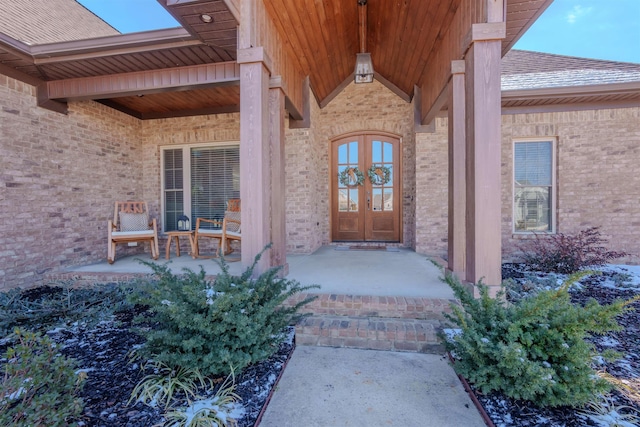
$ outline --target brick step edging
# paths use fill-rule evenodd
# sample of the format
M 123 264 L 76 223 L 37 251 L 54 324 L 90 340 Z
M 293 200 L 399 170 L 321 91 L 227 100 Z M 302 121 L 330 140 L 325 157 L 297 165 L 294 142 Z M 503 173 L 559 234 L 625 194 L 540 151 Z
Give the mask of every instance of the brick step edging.
M 387 318 L 371 317 L 354 317 L 317 315 L 305 317 L 296 326 L 296 345 L 304 345 L 338 347 L 410 352 L 433 353 L 439 354 L 444 352 L 444 348 L 436 334 L 442 329 L 442 323 L 437 320 Z
M 373 296 L 329 294 L 299 293 L 286 300 L 282 305 L 291 306 L 311 296 L 317 296 L 317 299 L 302 307 L 300 312 L 318 315 L 327 315 L 361 317 L 372 317 L 444 320 L 443 313 L 451 313 L 450 303 L 457 303 L 453 300 L 432 298 L 393 296 Z

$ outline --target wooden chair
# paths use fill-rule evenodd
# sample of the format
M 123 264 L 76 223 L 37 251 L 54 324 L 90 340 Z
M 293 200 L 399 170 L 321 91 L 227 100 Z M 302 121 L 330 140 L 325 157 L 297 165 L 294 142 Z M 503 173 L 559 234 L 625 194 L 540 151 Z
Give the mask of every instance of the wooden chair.
M 197 218 L 193 242 L 193 247 L 192 256 L 194 259 L 207 257 L 200 254 L 199 241 L 199 237 L 205 237 L 217 239 L 218 243 L 216 251 L 212 257 L 216 257 L 222 254 L 226 255 L 232 252 L 229 246 L 229 241 L 241 241 L 241 222 L 240 199 L 229 199 L 227 203 L 227 209 L 224 217 L 222 221 L 202 218 Z M 211 228 L 204 228 L 203 224 L 209 224 Z
M 157 226 L 156 219 L 149 220 L 149 213 L 147 203 L 143 201 L 117 201 L 115 204 L 113 220 L 108 220 L 108 255 L 107 260 L 110 265 L 115 261 L 116 245 L 120 243 L 141 242 L 147 241 L 150 243 L 152 259 L 156 260 L 159 256 Z

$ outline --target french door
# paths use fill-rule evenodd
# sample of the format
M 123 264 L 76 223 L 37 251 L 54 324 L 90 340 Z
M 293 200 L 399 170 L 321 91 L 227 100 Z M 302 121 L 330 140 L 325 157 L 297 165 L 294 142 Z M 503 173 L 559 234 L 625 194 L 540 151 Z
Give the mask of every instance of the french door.
M 369 134 L 361 134 L 342 138 L 332 141 L 331 152 L 331 228 L 333 241 L 367 241 L 400 242 L 400 220 L 401 216 L 400 197 L 400 142 L 398 138 L 383 135 Z

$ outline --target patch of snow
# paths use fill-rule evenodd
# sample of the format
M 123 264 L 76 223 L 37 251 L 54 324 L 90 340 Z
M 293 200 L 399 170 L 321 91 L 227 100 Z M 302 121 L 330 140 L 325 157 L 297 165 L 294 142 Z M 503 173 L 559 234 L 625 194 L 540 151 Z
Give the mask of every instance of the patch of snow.
M 445 328 L 444 330 L 443 328 L 443 333 L 448 341 L 453 342 L 456 335 L 458 335 L 462 333 L 462 329 L 452 328 Z
M 603 336 L 605 337 L 602 337 L 598 340 L 601 345 L 607 347 L 614 347 L 618 345 L 619 341 L 613 338 L 608 336 Z
M 587 417 L 602 427 L 637 427 L 637 424 L 633 422 L 627 421 L 623 415 L 614 410 L 606 414 L 596 414 L 598 415 L 587 414 Z

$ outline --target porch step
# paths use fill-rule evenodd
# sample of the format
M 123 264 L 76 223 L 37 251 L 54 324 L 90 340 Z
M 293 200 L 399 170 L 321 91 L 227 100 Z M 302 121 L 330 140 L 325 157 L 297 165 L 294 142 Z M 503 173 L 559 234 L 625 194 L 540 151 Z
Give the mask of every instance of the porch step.
M 451 313 L 450 304 L 455 301 L 446 299 L 396 296 L 381 296 L 301 293 L 295 295 L 287 300 L 284 305 L 291 306 L 311 296 L 316 296 L 316 299 L 302 308 L 300 312 L 318 315 L 346 316 L 357 317 L 376 317 L 433 320 L 445 320 L 443 313 Z
M 385 318 L 377 317 L 357 317 L 322 315 L 313 315 L 303 319 L 296 325 L 295 340 L 297 345 L 337 347 L 407 352 L 434 353 L 439 354 L 443 353 L 444 349 L 437 336 L 437 332 L 442 329 L 442 323 L 438 320 Z
M 296 326 L 296 345 L 307 345 L 425 353 L 442 353 L 444 349 L 437 335 L 447 324 L 443 313 L 451 313 L 450 300 L 431 298 L 395 296 L 372 296 L 337 294 L 322 294 L 302 293 L 289 298 L 283 305 L 291 306 L 309 297 L 317 296 L 315 300 L 301 308 L 300 313 L 311 313 L 308 317 L 303 318 Z

